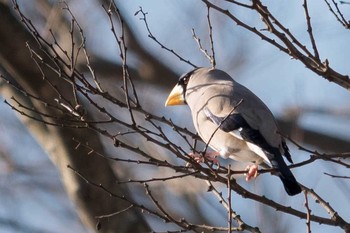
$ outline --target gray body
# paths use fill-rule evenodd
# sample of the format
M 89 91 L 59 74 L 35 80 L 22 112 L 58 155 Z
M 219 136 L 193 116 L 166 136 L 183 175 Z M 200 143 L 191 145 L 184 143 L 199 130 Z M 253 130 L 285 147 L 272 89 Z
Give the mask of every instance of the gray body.
M 249 90 L 235 81 L 226 73 L 219 70 L 207 68 L 200 68 L 193 73 L 188 83 L 185 98 L 187 103 L 191 109 L 194 125 L 201 138 L 207 143 L 212 138 L 209 143 L 210 147 L 219 152 L 222 157 L 227 158 L 229 157 L 239 161 L 261 163 L 271 165 L 269 158 L 259 147 L 242 139 L 238 131 L 239 130 L 228 133 L 218 128 L 218 125 L 212 122 L 208 117 L 205 111 L 206 107 L 215 115 L 219 117 L 225 117 L 230 114 L 239 113 L 253 129 L 259 130 L 261 134 L 270 145 L 280 150 L 281 154 L 285 154 L 282 145 L 282 139 L 278 132 L 278 128 L 272 114 L 265 104 L 254 94 Z M 216 130 L 215 136 L 212 136 Z

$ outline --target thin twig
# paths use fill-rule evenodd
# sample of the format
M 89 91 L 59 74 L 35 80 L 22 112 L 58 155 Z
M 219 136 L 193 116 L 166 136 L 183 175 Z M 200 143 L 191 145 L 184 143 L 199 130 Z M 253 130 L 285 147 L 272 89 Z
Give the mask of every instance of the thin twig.
M 65 5 L 64 9 L 67 10 L 67 11 L 72 19 L 72 26 L 76 25 L 80 34 L 81 44 L 78 49 L 76 57 L 74 62 L 72 66 L 72 74 L 76 65 L 80 49 L 81 50 L 82 49 L 84 53 L 86 61 L 86 65 L 98 90 L 101 92 L 104 92 L 99 82 L 95 73 L 95 70 L 92 68 L 90 60 L 90 56 L 86 48 L 86 38 L 85 36 L 82 28 L 78 22 L 74 15 L 70 9 L 68 4 L 65 2 L 62 3 Z M 73 39 L 73 32 L 72 30 L 71 35 L 72 44 L 74 44 Z M 57 41 L 55 39 L 55 41 L 57 45 Z
M 110 214 L 101 215 L 99 216 L 95 216 L 96 219 L 100 219 L 113 217 L 117 215 L 121 214 L 135 207 L 134 206 L 132 203 L 131 205 L 130 205 L 124 209 Z
M 307 192 L 308 191 L 304 191 L 304 198 L 305 200 L 304 205 L 306 209 L 307 216 L 306 217 L 306 221 L 307 231 L 306 231 L 307 233 L 311 233 L 311 222 L 310 220 L 311 210 L 309 206 Z
M 196 34 L 194 29 L 192 27 L 192 36 L 193 38 L 196 42 L 200 51 L 202 52 L 212 65 L 212 56 L 210 55 L 209 54 L 207 50 L 202 47 L 204 46 L 202 46 L 200 38 L 198 38 L 198 36 Z
M 177 53 L 172 49 L 170 49 L 162 43 L 155 37 L 151 31 L 146 18 L 147 13 L 143 11 L 142 7 L 140 7 L 140 9 L 134 14 L 135 16 L 139 14 L 140 12 L 142 15 L 142 17 L 140 18 L 144 23 L 148 32 L 148 37 L 150 38 L 158 44 L 161 48 L 166 50 L 174 55 L 182 61 L 188 64 L 194 68 L 197 68 L 197 66 L 191 62 L 189 60 L 185 59 Z
M 227 119 L 237 108 L 244 100 L 242 98 L 232 109 L 219 124 L 217 127 L 211 135 L 207 143 L 206 144 L 205 149 L 203 151 L 204 155 L 205 154 L 209 146 L 211 141 L 215 134 L 220 128 L 221 126 Z
M 126 181 L 120 181 L 116 182 L 119 184 L 128 183 L 141 183 L 141 184 L 153 182 L 163 182 L 176 179 L 183 178 L 190 176 L 193 176 L 195 174 L 200 173 L 200 171 L 195 171 L 184 174 L 175 176 L 173 176 L 157 178 L 146 179 L 142 180 L 138 180 L 130 179 Z
M 345 176 L 335 175 L 325 172 L 324 173 L 324 174 L 333 178 L 349 179 L 350 179 L 350 176 Z
M 261 233 L 259 229 L 260 228 L 250 226 L 242 220 L 240 215 L 236 214 L 236 212 L 232 210 L 231 206 L 228 203 L 222 195 L 222 193 L 218 191 L 215 187 L 210 181 L 206 181 L 207 184 L 209 188 L 208 189 L 209 191 L 214 193 L 214 194 L 218 199 L 220 203 L 227 211 L 227 212 L 231 212 L 231 214 L 230 218 L 233 218 L 236 222 L 237 220 L 238 228 L 234 229 L 232 229 L 230 230 L 237 231 L 242 231 L 246 230 L 255 233 Z
M 335 12 L 335 11 L 331 5 L 328 0 L 324 0 L 330 11 L 335 17 L 337 21 L 347 29 L 350 29 L 350 22 L 345 19 L 339 8 L 337 4 L 334 0 L 332 0 L 332 2 L 335 7 L 337 12 Z M 341 4 L 345 4 L 347 2 L 344 2 L 340 1 Z
M 213 68 L 217 67 L 216 66 L 215 50 L 214 47 L 213 32 L 213 28 L 211 23 L 210 12 L 210 8 L 207 4 L 207 19 L 209 30 L 209 34 L 210 44 L 212 55 L 209 57 L 211 58 L 210 61 Z
M 133 92 L 134 94 L 135 100 L 131 100 L 129 93 L 129 82 L 131 85 L 133 90 L 135 90 L 134 87 L 133 83 L 130 78 L 127 65 L 127 49 L 124 40 L 125 36 L 124 33 L 124 22 L 119 13 L 119 10 L 112 0 L 108 9 L 106 9 L 103 5 L 103 8 L 107 14 L 109 18 L 111 29 L 111 30 L 118 45 L 120 53 L 120 57 L 122 62 L 123 76 L 123 89 L 126 103 L 130 118 L 134 127 L 136 126 L 136 121 L 133 112 L 133 110 L 130 103 L 134 103 L 137 107 L 139 105 L 138 98 L 135 91 Z M 121 26 L 121 36 L 118 36 L 116 31 L 112 17 L 113 12 L 115 12 L 118 17 L 119 21 L 119 23 Z
M 231 169 L 231 165 L 229 163 L 228 167 L 228 171 L 227 176 L 228 177 L 227 182 L 228 202 L 228 206 L 230 206 L 230 208 L 228 210 L 228 233 L 229 233 L 233 232 L 231 231 L 232 227 L 232 217 L 231 219 L 232 213 L 231 192 L 232 192 L 231 187 L 231 181 L 230 183 L 231 176 L 231 172 L 230 174 Z
M 225 0 L 225 1 L 236 4 L 237 5 L 245 8 L 252 9 L 253 9 L 252 5 L 245 4 L 234 0 Z
M 325 209 L 330 217 L 336 224 L 347 232 L 349 232 L 350 230 L 350 224 L 343 219 L 333 208 L 330 204 L 318 195 L 314 190 L 301 185 L 301 186 L 305 192 L 306 192 L 319 204 Z
M 303 5 L 306 19 L 307 27 L 307 31 L 309 35 L 311 43 L 313 48 L 315 59 L 318 59 L 316 60 L 320 61 L 319 53 L 317 48 L 315 39 L 313 34 L 311 22 L 311 16 L 310 18 L 307 2 L 307 0 L 304 0 L 304 1 Z
M 223 8 L 218 5 L 213 3 L 208 0 L 202 0 L 206 5 L 225 15 L 239 26 L 256 35 L 268 43 L 274 46 L 294 59 L 297 59 L 305 65 L 308 69 L 330 81 L 335 83 L 346 89 L 350 89 L 350 80 L 349 75 L 344 75 L 337 72 L 329 66 L 327 59 L 323 62 L 318 61 L 314 56 L 300 41 L 296 39 L 294 35 L 277 20 L 272 13 L 268 11 L 267 7 L 262 4 L 260 0 L 253 0 L 252 8 L 260 15 L 262 22 L 267 26 L 267 30 L 274 36 L 270 36 L 263 33 L 254 26 L 249 25 L 230 12 L 227 8 Z M 276 36 L 278 40 L 275 39 Z

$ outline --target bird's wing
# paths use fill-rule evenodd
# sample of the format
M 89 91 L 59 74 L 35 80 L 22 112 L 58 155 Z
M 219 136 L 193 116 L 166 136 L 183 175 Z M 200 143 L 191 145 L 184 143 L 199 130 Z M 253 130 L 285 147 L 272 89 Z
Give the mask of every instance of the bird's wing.
M 209 109 L 210 108 L 205 108 L 204 111 L 205 115 L 222 130 L 233 135 L 237 137 L 237 130 L 241 138 L 242 139 L 257 146 L 263 150 L 264 154 L 258 153 L 267 162 L 271 164 L 276 154 L 280 154 L 279 149 L 271 146 L 268 143 L 259 130 L 252 128 L 242 116 L 241 114 L 237 113 L 232 113 L 225 117 L 220 117 L 213 114 Z

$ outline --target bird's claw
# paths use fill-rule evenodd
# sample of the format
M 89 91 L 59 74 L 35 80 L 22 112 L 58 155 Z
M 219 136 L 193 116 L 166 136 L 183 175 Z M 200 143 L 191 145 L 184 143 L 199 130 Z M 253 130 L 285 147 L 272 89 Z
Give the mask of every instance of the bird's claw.
M 191 153 L 188 155 L 196 161 L 194 162 L 200 163 L 204 163 L 207 159 L 207 161 L 211 161 L 214 164 L 218 166 L 216 167 L 220 167 L 220 165 L 219 161 L 216 157 L 219 155 L 218 152 L 206 152 L 204 155 L 196 153 Z M 190 164 L 188 163 L 186 163 L 186 167 L 190 166 Z
M 252 178 L 256 178 L 258 175 L 258 166 L 255 164 L 251 164 L 247 166 L 245 170 L 246 171 L 248 172 L 244 174 L 246 175 L 246 181 L 249 182 Z

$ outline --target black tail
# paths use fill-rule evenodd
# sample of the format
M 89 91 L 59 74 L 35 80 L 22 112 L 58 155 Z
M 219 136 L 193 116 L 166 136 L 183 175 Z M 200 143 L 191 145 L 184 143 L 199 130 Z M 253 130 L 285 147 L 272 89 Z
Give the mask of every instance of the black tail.
M 302 191 L 301 188 L 296 180 L 294 176 L 284 161 L 281 155 L 276 156 L 275 154 L 273 161 L 270 162 L 272 162 L 272 166 L 278 170 L 279 171 L 275 174 L 278 175 L 281 180 L 288 195 L 292 196 L 298 194 Z

